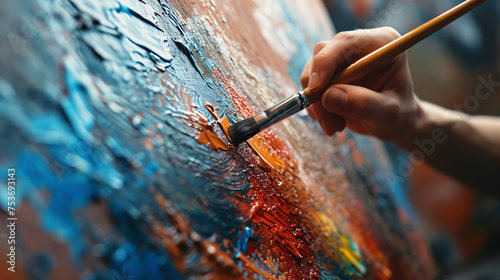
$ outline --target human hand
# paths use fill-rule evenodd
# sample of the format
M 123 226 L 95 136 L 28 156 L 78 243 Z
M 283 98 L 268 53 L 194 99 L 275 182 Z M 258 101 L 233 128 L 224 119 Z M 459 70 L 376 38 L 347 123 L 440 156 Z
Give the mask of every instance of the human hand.
M 326 134 L 331 136 L 347 127 L 351 130 L 361 134 L 372 135 L 384 140 L 396 142 L 401 138 L 410 134 L 417 124 L 421 111 L 418 98 L 414 95 L 411 77 L 407 63 L 406 53 L 401 54 L 394 58 L 374 72 L 350 84 L 340 84 L 329 86 L 329 82 L 335 72 L 345 68 L 357 60 L 401 36 L 392 28 L 384 27 L 375 29 L 359 30 L 339 33 L 331 41 L 320 42 L 315 46 L 312 58 L 307 62 L 301 77 L 301 83 L 304 88 L 308 87 L 315 92 L 323 91 L 322 101 L 311 105 L 308 109 L 309 116 L 318 121 Z

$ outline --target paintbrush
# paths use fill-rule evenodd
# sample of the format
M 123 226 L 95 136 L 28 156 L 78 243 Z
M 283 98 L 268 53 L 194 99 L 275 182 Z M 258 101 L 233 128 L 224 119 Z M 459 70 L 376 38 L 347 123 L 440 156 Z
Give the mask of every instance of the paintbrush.
M 336 84 L 352 82 L 376 70 L 396 56 L 400 54 L 419 42 L 488 0 L 468 0 L 450 10 L 435 18 L 362 58 L 347 68 L 335 74 L 329 83 L 329 86 Z M 228 127 L 228 133 L 233 144 L 237 145 L 249 139 L 263 130 L 301 111 L 321 99 L 322 92 L 312 92 L 310 89 L 306 88 L 294 95 L 282 101 L 276 105 L 252 117 L 233 124 Z

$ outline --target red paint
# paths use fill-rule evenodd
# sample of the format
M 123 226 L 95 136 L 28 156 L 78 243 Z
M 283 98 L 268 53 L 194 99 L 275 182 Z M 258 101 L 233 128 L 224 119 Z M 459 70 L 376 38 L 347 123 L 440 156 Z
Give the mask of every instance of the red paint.
M 253 167 L 247 171 L 251 174 L 250 182 L 252 187 L 245 196 L 251 198 L 250 204 L 245 201 L 237 204 L 242 214 L 248 216 L 254 225 L 253 231 L 259 238 L 254 251 L 266 265 L 272 268 L 277 264 L 285 279 L 316 279 L 320 269 L 318 265 L 311 247 L 316 237 L 308 227 L 308 222 L 303 218 L 308 215 L 302 215 L 302 210 L 291 200 L 297 197 L 293 195 L 299 187 L 295 184 L 299 182 L 294 175 L 294 171 L 288 166 L 281 173 L 273 168 L 265 168 L 259 164 L 259 158 L 251 157 L 246 157 L 247 165 Z M 253 252 L 253 245 L 250 241 L 247 256 Z M 267 145 L 266 139 L 262 138 L 263 145 Z
M 248 216 L 254 225 L 253 232 L 260 238 L 254 249 L 252 242 L 248 246 L 247 255 L 255 252 L 266 265 L 272 269 L 278 266 L 285 279 L 317 279 L 319 268 L 311 248 L 315 236 L 306 227 L 307 223 L 299 213 L 303 212 L 289 199 L 290 193 L 297 190 L 295 172 L 290 168 L 294 165 L 291 154 L 279 138 L 269 131 L 265 131 L 249 143 L 257 157 L 245 156 L 250 175 L 251 188 L 242 200 L 251 198 L 250 205 L 246 200 L 236 204 L 243 215 Z M 230 95 L 233 105 L 244 118 L 253 116 L 255 113 L 238 91 L 219 70 L 213 68 L 212 73 Z M 227 131 L 227 123 L 217 120 L 223 130 Z M 218 119 L 214 109 L 208 105 L 207 109 Z M 238 152 L 244 154 L 246 149 L 240 148 Z

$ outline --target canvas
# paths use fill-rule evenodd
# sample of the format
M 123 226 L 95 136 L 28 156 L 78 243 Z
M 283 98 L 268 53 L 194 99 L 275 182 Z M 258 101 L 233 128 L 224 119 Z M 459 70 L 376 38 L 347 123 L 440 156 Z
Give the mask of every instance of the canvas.
M 345 132 L 328 139 L 304 112 L 238 146 L 232 145 L 225 133 L 227 125 L 249 117 L 299 90 L 298 79 L 315 43 L 333 37 L 334 29 L 321 2 L 301 0 L 184 1 L 122 0 L 28 0 L 0 2 L 0 101 L 1 141 L 0 170 L 4 182 L 15 177 L 14 195 L 2 187 L 0 220 L 15 222 L 15 272 L 8 271 L 11 249 L 5 242 L 13 232 L 2 226 L 1 279 L 430 279 L 436 274 L 427 247 L 412 222 L 411 210 L 400 195 L 400 185 L 381 142 Z M 8 209 L 9 197 L 15 197 L 15 205 Z

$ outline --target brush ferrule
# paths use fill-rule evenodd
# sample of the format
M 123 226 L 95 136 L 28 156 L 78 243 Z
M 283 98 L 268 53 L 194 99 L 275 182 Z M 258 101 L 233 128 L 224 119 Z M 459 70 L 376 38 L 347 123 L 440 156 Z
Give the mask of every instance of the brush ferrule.
M 310 105 L 309 101 L 304 91 L 301 91 L 296 94 L 282 101 L 276 105 L 256 115 L 254 119 L 261 130 L 262 130 L 283 120 L 299 112 Z

